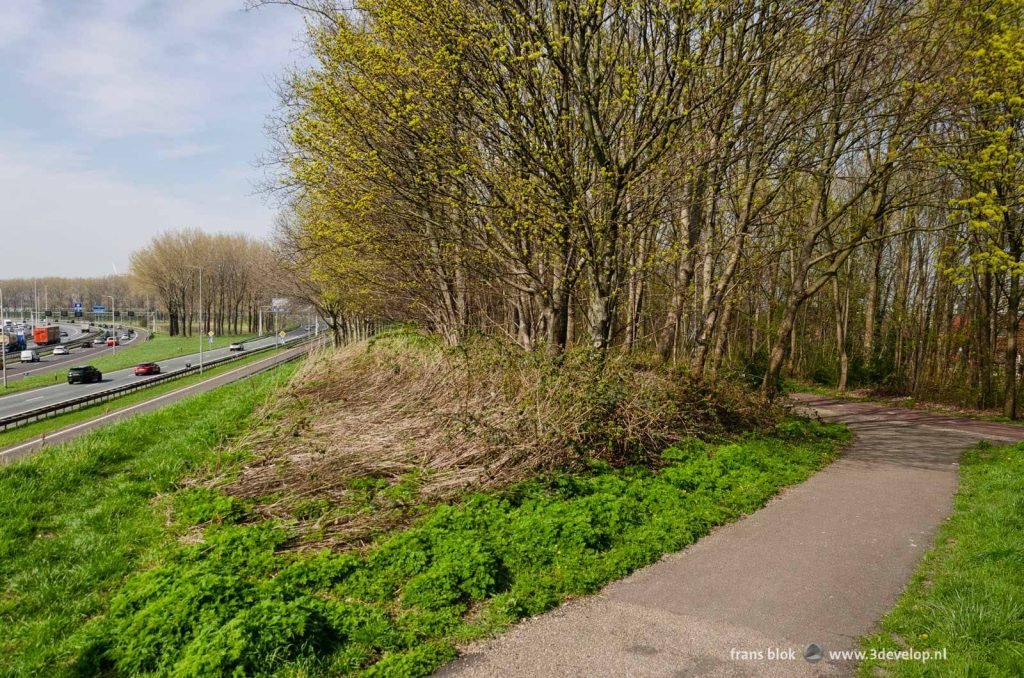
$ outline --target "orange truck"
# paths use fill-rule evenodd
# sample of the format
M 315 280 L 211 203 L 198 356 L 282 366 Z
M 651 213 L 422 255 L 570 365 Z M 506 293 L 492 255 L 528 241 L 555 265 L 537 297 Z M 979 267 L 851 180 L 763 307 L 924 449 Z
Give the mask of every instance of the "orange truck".
M 33 333 L 33 340 L 36 344 L 41 346 L 60 342 L 60 327 L 55 326 L 35 327 Z

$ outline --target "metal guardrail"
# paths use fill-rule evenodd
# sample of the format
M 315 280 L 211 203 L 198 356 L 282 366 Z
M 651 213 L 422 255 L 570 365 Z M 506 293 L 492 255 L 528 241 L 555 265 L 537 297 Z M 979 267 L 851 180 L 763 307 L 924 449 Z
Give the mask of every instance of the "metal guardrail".
M 63 401 L 15 415 L 0 418 L 0 431 L 37 421 L 80 409 L 87 406 L 107 401 L 172 380 L 181 378 L 199 372 L 200 365 L 191 365 L 138 382 L 127 384 L 102 391 Z M 206 369 L 255 355 L 281 348 L 281 344 L 276 344 L 238 354 L 230 354 L 204 363 L 202 369 Z M 283 345 L 287 350 L 319 342 L 319 338 L 304 337 L 290 344 Z M 284 362 L 296 359 L 304 353 L 299 352 Z

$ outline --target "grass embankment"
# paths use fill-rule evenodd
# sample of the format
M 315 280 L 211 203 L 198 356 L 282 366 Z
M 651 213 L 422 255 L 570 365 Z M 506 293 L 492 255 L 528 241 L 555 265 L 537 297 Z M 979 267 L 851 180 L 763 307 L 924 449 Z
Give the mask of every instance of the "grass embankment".
M 841 428 L 794 420 L 704 443 L 661 424 L 724 421 L 720 403 L 698 402 L 684 412 L 674 404 L 653 415 L 644 403 L 672 392 L 680 403 L 694 395 L 693 384 L 682 388 L 627 362 L 588 366 L 587 357 L 567 356 L 572 373 L 520 364 L 500 379 L 464 379 L 467 363 L 407 336 L 395 347 L 357 361 L 351 378 L 380 363 L 394 368 L 366 390 L 396 398 L 403 388 L 430 413 L 436 409 L 427 384 L 438 379 L 446 386 L 433 395 L 463 402 L 432 418 L 392 401 L 381 415 L 335 377 L 304 370 L 255 431 L 237 438 L 266 389 L 243 382 L 119 424 L 0 470 L 0 626 L 14 631 L 0 640 L 0 673 L 239 675 L 425 675 L 455 655 L 457 645 L 503 628 L 518 619 L 550 609 L 569 597 L 590 593 L 762 505 L 782 487 L 801 481 L 830 460 L 846 434 Z M 284 476 L 300 460 L 250 448 L 268 440 L 300 439 L 311 457 L 346 454 L 346 449 L 320 447 L 312 397 L 337 388 L 337 410 L 353 409 L 352 430 L 375 429 L 352 443 L 357 457 L 332 468 L 345 477 L 305 474 L 305 483 L 250 496 L 235 493 L 253 468 L 278 468 Z M 546 431 L 540 443 L 561 461 L 562 469 L 535 467 L 530 455 L 515 454 L 525 478 L 494 486 L 478 474 L 480 459 L 497 445 L 526 450 L 520 431 L 531 419 L 466 418 L 465 404 L 518 412 L 504 397 L 531 394 L 533 426 L 571 423 L 573 432 Z M 405 448 L 441 454 L 428 444 L 470 447 L 470 475 L 454 472 L 446 453 L 444 467 L 409 468 Z M 332 531 L 330 522 L 385 510 L 392 516 L 371 533 Z M 368 441 L 398 422 L 402 433 L 377 465 L 365 466 Z M 479 479 L 461 491 L 424 491 L 451 477 Z M 638 444 L 665 440 L 675 438 L 657 453 Z M 327 533 L 334 548 L 314 548 Z M 280 515 L 266 509 L 277 502 L 289 509 Z M 582 389 L 553 395 L 555 387 Z M 642 394 L 625 387 L 643 383 Z
M 106 610 L 108 599 L 130 573 L 144 567 L 164 548 L 173 547 L 173 535 L 166 530 L 168 503 L 166 494 L 178 489 L 178 482 L 203 465 L 223 464 L 241 451 L 226 452 L 221 445 L 251 424 L 250 414 L 295 367 L 289 366 L 186 400 L 165 409 L 106 427 L 68 444 L 50 448 L 34 456 L 0 468 L 0 629 L 0 675 L 50 675 L 73 672 L 70 663 L 83 648 L 82 624 Z
M 966 453 L 961 464 L 961 486 L 955 500 L 953 515 L 940 527 L 935 546 L 925 557 L 906 592 L 881 624 L 882 632 L 864 640 L 863 645 L 870 658 L 861 665 L 861 675 L 874 676 L 880 669 L 888 676 L 1024 676 L 1024 444 L 995 448 L 983 443 Z M 871 654 L 887 651 L 917 653 L 887 662 L 871 658 Z M 944 658 L 933 658 L 944 649 Z
M 366 670 L 372 675 L 425 676 L 456 655 L 455 645 L 496 631 L 521 618 L 547 611 L 568 597 L 586 594 L 698 539 L 714 527 L 758 508 L 783 485 L 799 482 L 828 461 L 841 434 L 837 428 L 790 422 L 770 436 L 751 436 L 725 445 L 688 444 L 665 451 L 666 466 L 657 473 L 641 468 L 614 469 L 598 464 L 587 474 L 549 474 L 501 491 L 472 494 L 457 504 L 436 506 L 410 528 L 385 535 L 371 548 L 350 552 L 279 552 L 294 536 L 285 524 L 268 521 L 245 525 L 246 506 L 211 490 L 196 489 L 180 493 L 175 499 L 174 530 L 198 542 L 165 554 L 158 566 L 134 576 L 112 600 L 110 614 L 92 624 L 85 635 L 92 639 L 77 668 L 87 673 L 111 669 L 124 674 L 175 673 L 186 675 L 344 675 Z M 189 529 L 202 524 L 201 538 Z
M 136 339 L 132 343 L 117 347 L 116 355 L 111 347 L 72 348 L 71 352 L 76 359 L 65 364 L 63 368 L 9 380 L 7 390 L 0 390 L 0 395 L 66 382 L 66 368 L 75 365 L 92 365 L 105 373 L 127 368 L 143 362 L 155 362 L 198 352 L 198 337 L 172 337 L 164 335 L 148 340 Z M 232 342 L 250 339 L 250 335 L 215 337 L 213 343 L 204 343 L 203 351 L 227 347 Z
M 272 357 L 272 353 L 258 353 L 246 355 L 230 362 L 205 369 L 202 375 L 196 373 L 161 383 L 140 391 L 133 392 L 120 397 L 50 418 L 0 432 L 0 450 L 96 417 L 115 412 L 206 380 L 257 361 Z

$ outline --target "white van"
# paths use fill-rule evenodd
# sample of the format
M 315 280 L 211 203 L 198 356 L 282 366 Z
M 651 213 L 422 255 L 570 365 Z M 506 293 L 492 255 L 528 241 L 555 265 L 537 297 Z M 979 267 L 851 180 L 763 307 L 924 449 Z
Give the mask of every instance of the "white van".
M 37 362 L 40 360 L 39 355 L 36 350 L 23 350 L 20 355 L 20 362 L 24 363 L 29 362 Z

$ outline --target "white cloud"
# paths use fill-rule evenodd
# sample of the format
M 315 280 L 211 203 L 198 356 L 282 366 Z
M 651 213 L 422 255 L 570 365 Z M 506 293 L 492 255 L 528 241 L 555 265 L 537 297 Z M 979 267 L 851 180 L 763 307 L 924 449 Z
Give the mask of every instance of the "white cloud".
M 215 145 L 211 144 L 187 143 L 163 149 L 157 155 L 162 159 L 174 160 L 181 159 L 190 158 L 214 152 L 219 148 Z
M 137 185 L 86 167 L 84 159 L 65 148 L 0 137 L 0 185 L 4 185 L 4 199 L 0 201 L 0 223 L 6 224 L 8 237 L 0 255 L 0 277 L 26 276 L 40 271 L 60 275 L 93 275 L 108 272 L 112 265 L 125 271 L 130 253 L 161 231 L 188 226 L 211 231 L 247 232 L 256 235 L 268 234 L 273 217 L 257 198 L 238 191 L 225 198 L 218 190 L 201 191 L 192 186 L 161 189 Z
M 301 25 L 296 12 L 277 13 L 273 22 L 265 15 L 241 11 L 241 0 L 150 3 L 109 0 L 99 4 L 83 3 L 70 10 L 51 3 L 52 10 L 40 26 L 40 8 L 0 13 L 0 21 L 12 21 L 19 35 L 36 25 L 31 41 L 8 42 L 9 62 L 25 82 L 75 125 L 98 138 L 121 138 L 136 135 L 179 135 L 199 132 L 211 122 L 231 115 L 234 107 L 256 82 L 281 71 L 281 59 Z M 0 48 L 5 45 L 0 32 Z
M 0 10 L 0 48 L 22 41 L 31 36 L 37 26 L 41 23 L 43 16 L 43 5 L 42 0 L 22 0 L 7 2 Z
M 130 253 L 159 231 L 183 227 L 268 234 L 273 215 L 252 192 L 259 173 L 250 165 L 269 146 L 260 131 L 275 102 L 268 82 L 301 57 L 296 40 L 302 33 L 302 17 L 290 8 L 270 7 L 254 12 L 242 12 L 243 0 L 0 0 L 0 62 L 5 70 L 0 127 L 0 224 L 20 237 L 0 246 L 0 277 L 44 271 L 65 275 L 106 273 L 114 265 L 123 271 Z

